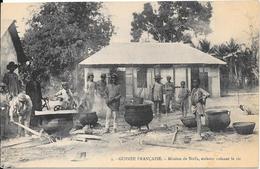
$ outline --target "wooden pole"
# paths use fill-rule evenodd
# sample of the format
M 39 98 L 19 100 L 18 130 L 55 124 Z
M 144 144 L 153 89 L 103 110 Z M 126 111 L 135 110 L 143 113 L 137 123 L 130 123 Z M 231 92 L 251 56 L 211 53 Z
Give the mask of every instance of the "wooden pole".
M 188 89 L 188 82 L 189 84 L 188 75 L 188 68 L 186 66 L 186 86 Z
M 135 91 L 134 78 L 134 69 L 132 65 L 132 89 L 133 97 L 135 97 Z

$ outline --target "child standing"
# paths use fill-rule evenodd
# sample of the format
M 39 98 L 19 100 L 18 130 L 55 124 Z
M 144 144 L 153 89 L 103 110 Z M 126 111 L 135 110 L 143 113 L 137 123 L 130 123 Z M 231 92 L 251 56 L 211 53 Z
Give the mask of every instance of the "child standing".
M 191 94 L 191 100 L 193 112 L 195 114 L 197 123 L 197 138 L 196 136 L 195 140 L 200 140 L 202 139 L 201 134 L 201 126 L 202 128 L 201 120 L 201 116 L 204 116 L 205 112 L 205 107 L 206 99 L 210 96 L 209 93 L 201 88 L 199 88 L 200 83 L 199 79 L 193 80 L 193 87 Z
M 169 111 L 170 113 L 171 105 L 170 107 L 172 101 L 173 101 L 175 93 L 175 87 L 173 82 L 171 82 L 171 76 L 167 76 L 167 81 L 164 86 L 165 90 L 165 96 L 166 100 L 165 104 L 166 108 L 166 115 L 168 115 Z
M 160 119 L 162 106 L 163 100 L 163 84 L 161 83 L 161 79 L 162 79 L 160 75 L 158 74 L 156 75 L 155 76 L 155 82 L 152 88 L 152 100 L 154 103 L 154 114 L 157 115 L 158 115 L 160 121 Z
M 189 100 L 188 100 L 190 93 L 189 89 L 185 86 L 185 81 L 181 81 L 181 87 L 179 91 L 178 98 L 180 99 L 181 109 L 183 117 L 186 117 L 188 112 L 189 106 Z

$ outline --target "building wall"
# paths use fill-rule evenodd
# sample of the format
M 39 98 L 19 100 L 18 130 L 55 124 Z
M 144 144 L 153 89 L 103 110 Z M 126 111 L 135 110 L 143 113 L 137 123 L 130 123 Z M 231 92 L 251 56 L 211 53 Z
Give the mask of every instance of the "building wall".
M 169 76 L 173 77 L 172 78 L 172 83 L 173 81 L 175 82 L 175 86 L 180 86 L 180 82 L 184 80 L 188 85 L 189 90 L 191 86 L 190 84 L 191 80 L 190 81 L 191 77 L 190 68 L 182 67 L 177 67 L 173 68 L 165 67 L 160 67 L 160 72 L 162 79 L 161 81 L 164 85 L 167 81 L 166 77 Z M 147 99 L 150 99 L 151 95 L 150 96 L 151 92 L 152 86 L 154 83 L 154 76 L 155 72 L 154 68 L 148 68 L 147 71 L 147 88 L 141 89 L 142 88 L 137 88 L 137 68 L 133 68 L 134 76 L 134 92 L 136 96 L 140 93 L 141 90 L 143 90 L 141 94 L 141 97 L 143 97 Z M 178 94 L 179 90 L 180 89 L 176 88 L 176 94 Z M 187 75 L 188 75 L 186 79 L 186 68 L 187 70 Z M 186 81 L 187 79 L 188 81 L 187 83 Z
M 1 68 L 0 77 L 2 81 L 4 75 L 7 71 L 6 67 L 7 65 L 10 61 L 15 61 L 13 62 L 18 63 L 17 58 L 17 54 L 10 35 L 8 31 L 6 31 L 1 38 L 1 57 L 0 55 Z M 17 69 L 16 72 L 17 74 Z
M 145 98 L 146 99 L 150 99 L 152 86 L 154 83 L 154 78 L 155 72 L 156 72 L 154 68 L 147 68 L 147 87 L 142 89 L 137 87 L 137 73 L 138 67 L 127 67 L 125 68 L 126 78 L 126 97 L 130 97 L 137 96 L 141 93 L 141 95 L 140 96 Z M 163 78 L 161 82 L 164 84 L 166 83 L 166 78 L 167 76 L 171 76 L 173 81 L 175 82 L 175 86 L 180 86 L 181 81 L 185 81 L 187 85 L 187 86 L 191 91 L 191 68 L 189 67 L 178 67 L 180 66 L 172 68 L 166 67 L 160 67 L 160 73 L 162 77 Z M 204 72 L 208 72 L 208 77 L 209 93 L 210 93 L 212 97 L 219 97 L 220 95 L 220 82 L 219 69 L 216 65 L 216 67 L 211 66 L 213 67 L 206 67 L 204 68 Z M 109 68 L 85 68 L 85 86 L 86 84 L 87 76 L 88 72 L 92 72 L 94 75 L 94 81 L 96 81 L 100 80 L 100 77 L 101 73 L 109 73 Z M 176 88 L 175 97 L 178 100 L 177 96 L 179 92 L 179 88 Z M 200 72 L 203 72 L 203 68 L 201 67 L 199 68 Z

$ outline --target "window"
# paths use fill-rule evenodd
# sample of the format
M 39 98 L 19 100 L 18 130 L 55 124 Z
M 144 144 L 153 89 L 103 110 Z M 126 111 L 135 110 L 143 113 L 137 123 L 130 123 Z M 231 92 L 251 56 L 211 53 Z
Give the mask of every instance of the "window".
M 147 69 L 145 68 L 139 68 L 137 71 L 137 88 L 147 88 Z

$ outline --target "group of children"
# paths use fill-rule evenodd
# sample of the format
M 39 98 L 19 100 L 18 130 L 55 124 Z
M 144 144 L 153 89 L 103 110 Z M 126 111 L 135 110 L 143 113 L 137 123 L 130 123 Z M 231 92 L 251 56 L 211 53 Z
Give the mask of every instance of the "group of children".
M 155 115 L 159 116 L 159 121 L 161 115 L 163 99 L 163 95 L 165 92 L 165 97 L 166 101 L 165 102 L 166 116 L 170 110 L 170 102 L 174 100 L 175 88 L 180 88 L 179 90 L 178 97 L 180 101 L 180 105 L 183 116 L 184 117 L 186 117 L 189 111 L 189 95 L 190 97 L 192 113 L 195 115 L 197 123 L 197 135 L 196 139 L 201 139 L 201 127 L 202 125 L 201 120 L 201 116 L 204 116 L 205 112 L 205 108 L 206 100 L 209 96 L 209 93 L 203 89 L 199 87 L 200 83 L 200 79 L 194 79 L 192 82 L 192 86 L 193 88 L 191 92 L 190 91 L 185 85 L 184 81 L 181 82 L 181 86 L 179 87 L 173 85 L 175 84 L 171 82 L 171 77 L 167 75 L 167 83 L 163 85 L 161 82 L 161 77 L 159 74 L 155 75 L 155 82 L 152 88 L 152 100 L 154 104 L 154 111 Z

